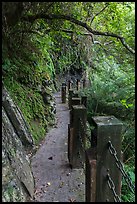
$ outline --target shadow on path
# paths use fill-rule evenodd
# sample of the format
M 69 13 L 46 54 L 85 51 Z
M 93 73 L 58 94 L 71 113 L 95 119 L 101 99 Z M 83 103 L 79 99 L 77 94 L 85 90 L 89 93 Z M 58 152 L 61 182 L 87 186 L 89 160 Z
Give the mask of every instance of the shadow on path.
M 61 101 L 60 92 L 55 94 L 54 94 L 56 102 L 56 123 L 55 127 L 50 130 L 46 135 L 46 139 L 37 152 L 32 158 L 31 162 L 33 174 L 34 175 L 36 192 L 35 190 L 35 201 L 38 202 L 85 202 L 85 177 L 82 169 L 71 169 L 68 162 L 67 151 L 68 130 L 69 116 L 69 112 L 67 104 L 62 104 Z

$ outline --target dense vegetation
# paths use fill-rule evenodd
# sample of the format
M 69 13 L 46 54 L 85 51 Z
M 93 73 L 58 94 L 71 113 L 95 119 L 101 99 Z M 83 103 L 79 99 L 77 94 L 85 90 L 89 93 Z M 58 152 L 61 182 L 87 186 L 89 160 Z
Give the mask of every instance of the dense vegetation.
M 135 164 L 135 118 L 134 114 L 135 100 L 134 54 L 135 38 L 135 3 L 131 2 L 38 2 L 2 2 L 2 24 L 3 22 L 2 33 L 3 37 L 2 44 L 2 64 L 3 82 L 21 109 L 32 131 L 33 136 L 36 142 L 39 142 L 39 136 L 44 137 L 45 132 L 50 121 L 50 107 L 44 103 L 38 87 L 48 85 L 53 88 L 51 92 L 56 90 L 57 78 L 63 74 L 69 73 L 73 71 L 86 71 L 88 75 L 91 85 L 83 90 L 88 97 L 88 121 L 94 115 L 114 115 L 123 122 L 124 126 L 123 130 L 122 141 L 123 160 L 126 168 L 134 182 Z M 134 201 L 134 197 L 123 181 L 122 196 L 123 201 Z

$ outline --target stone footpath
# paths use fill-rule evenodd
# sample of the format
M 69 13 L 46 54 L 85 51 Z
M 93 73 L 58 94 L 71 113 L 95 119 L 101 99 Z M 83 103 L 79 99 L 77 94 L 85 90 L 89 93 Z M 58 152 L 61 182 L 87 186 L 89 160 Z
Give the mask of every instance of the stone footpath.
M 71 169 L 68 162 L 67 151 L 68 130 L 69 116 L 69 110 L 67 104 L 61 104 L 61 93 L 59 92 L 54 95 L 56 102 L 56 124 L 46 135 L 45 141 L 43 143 L 40 147 L 36 154 L 32 157 L 31 161 L 32 169 L 35 181 L 35 192 L 34 201 L 37 202 L 85 202 L 85 176 L 82 169 Z

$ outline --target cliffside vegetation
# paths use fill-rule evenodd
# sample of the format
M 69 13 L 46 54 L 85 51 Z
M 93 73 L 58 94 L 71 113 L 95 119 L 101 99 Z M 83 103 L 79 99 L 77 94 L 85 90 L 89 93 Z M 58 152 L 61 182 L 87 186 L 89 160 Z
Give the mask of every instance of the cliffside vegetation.
M 135 169 L 135 118 L 134 114 L 135 110 L 135 78 L 134 73 L 135 61 L 135 53 L 134 49 L 135 45 L 135 2 L 2 2 L 2 9 L 2 80 L 9 92 L 20 108 L 29 126 L 36 144 L 44 137 L 49 125 L 54 123 L 54 100 L 52 96 L 53 92 L 59 89 L 62 75 L 78 72 L 86 72 L 91 83 L 90 87 L 85 88 L 84 92 L 88 97 L 88 121 L 93 116 L 102 114 L 111 115 L 115 115 L 118 119 L 122 120 L 124 125 L 122 139 L 123 160 L 126 168 L 134 181 Z M 123 201 L 133 201 L 134 197 L 123 182 L 122 197 Z

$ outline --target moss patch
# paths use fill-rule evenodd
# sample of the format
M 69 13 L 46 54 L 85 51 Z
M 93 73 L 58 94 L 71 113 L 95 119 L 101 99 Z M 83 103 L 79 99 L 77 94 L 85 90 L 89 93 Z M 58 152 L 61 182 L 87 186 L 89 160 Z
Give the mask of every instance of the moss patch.
M 50 103 L 49 105 L 45 105 L 43 101 L 43 99 L 41 95 L 38 91 L 37 89 L 32 89 L 23 85 L 16 81 L 14 81 L 10 78 L 5 78 L 4 83 L 4 84 L 9 92 L 10 95 L 19 107 L 22 112 L 24 117 L 27 122 L 33 137 L 35 144 L 38 144 L 44 137 L 47 130 L 48 124 L 49 126 L 49 121 L 51 121 L 50 110 L 51 112 Z

